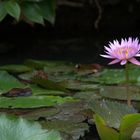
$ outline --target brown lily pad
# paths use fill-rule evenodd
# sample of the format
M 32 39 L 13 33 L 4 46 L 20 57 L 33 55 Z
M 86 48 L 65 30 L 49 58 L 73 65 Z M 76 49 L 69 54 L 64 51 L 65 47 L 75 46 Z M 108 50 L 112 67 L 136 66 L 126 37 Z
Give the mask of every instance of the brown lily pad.
M 27 96 L 31 96 L 32 94 L 32 90 L 29 88 L 12 88 L 11 90 L 7 92 L 2 94 L 2 96 L 9 97 L 16 97 Z

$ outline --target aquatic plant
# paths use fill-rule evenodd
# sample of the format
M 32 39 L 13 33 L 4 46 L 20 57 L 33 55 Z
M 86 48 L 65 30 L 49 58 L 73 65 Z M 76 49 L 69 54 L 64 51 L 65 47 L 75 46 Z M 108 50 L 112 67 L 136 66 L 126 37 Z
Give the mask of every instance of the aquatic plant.
M 126 91 L 128 96 L 127 99 L 127 103 L 130 107 L 131 103 L 131 101 L 129 95 L 129 87 L 128 85 L 129 81 L 128 66 L 128 62 L 130 62 L 136 65 L 139 65 L 140 67 L 140 62 L 134 57 L 139 57 L 140 55 L 140 46 L 138 38 L 134 39 L 133 40 L 130 36 L 127 41 L 127 39 L 122 39 L 120 43 L 119 42 L 118 40 L 114 40 L 112 44 L 112 42 L 109 43 L 109 47 L 106 47 L 105 45 L 105 49 L 106 55 L 102 55 L 100 56 L 107 58 L 112 59 L 114 60 L 110 62 L 109 65 L 118 63 L 119 61 L 121 65 L 125 65 L 125 76 L 127 85 L 126 87 Z
M 125 65 L 128 61 L 136 65 L 140 65 L 140 62 L 135 59 L 134 57 L 139 57 L 140 55 L 140 46 L 138 38 L 134 39 L 132 39 L 131 37 L 127 39 L 122 39 L 120 44 L 118 40 L 114 40 L 114 41 L 112 44 L 110 41 L 109 46 L 110 47 L 106 47 L 105 45 L 105 48 L 107 55 L 101 55 L 102 57 L 114 59 L 114 60 L 109 63 L 110 64 L 108 65 L 113 64 L 120 62 L 121 65 Z
M 16 118 L 16 117 L 3 114 L 0 114 L 0 140 L 61 140 L 61 138 L 59 132 L 55 131 L 54 130 L 50 131 L 47 130 L 42 128 L 40 124 L 36 122 L 25 120 L 27 119 L 20 118 Z

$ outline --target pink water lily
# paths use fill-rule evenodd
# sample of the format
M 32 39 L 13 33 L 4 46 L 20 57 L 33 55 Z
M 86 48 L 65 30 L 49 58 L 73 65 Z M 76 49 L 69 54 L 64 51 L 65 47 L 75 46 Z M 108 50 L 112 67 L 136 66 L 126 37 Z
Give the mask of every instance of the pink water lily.
M 125 65 L 128 61 L 136 65 L 140 65 L 140 62 L 134 58 L 136 57 L 140 57 L 140 46 L 138 38 L 134 39 L 132 39 L 131 37 L 127 39 L 122 39 L 120 44 L 118 40 L 114 40 L 113 43 L 110 42 L 108 47 L 105 46 L 105 49 L 106 55 L 100 55 L 103 57 L 112 59 L 114 60 L 110 62 L 109 65 L 114 64 L 120 62 L 121 65 Z

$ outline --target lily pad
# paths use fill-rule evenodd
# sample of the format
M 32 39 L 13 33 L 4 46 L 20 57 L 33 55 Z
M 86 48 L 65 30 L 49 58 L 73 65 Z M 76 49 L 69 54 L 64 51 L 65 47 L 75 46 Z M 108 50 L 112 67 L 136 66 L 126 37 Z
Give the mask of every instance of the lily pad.
M 82 76 L 78 78 L 80 80 L 86 82 L 91 82 L 103 84 L 107 84 L 111 85 L 116 84 L 120 84 L 125 83 L 125 73 L 124 69 L 105 69 L 97 75 L 92 75 Z M 130 65 L 129 74 L 130 83 L 139 83 L 140 75 L 139 67 L 134 66 L 136 67 Z
M 127 100 L 127 90 L 125 86 L 102 86 L 100 90 L 100 95 L 103 97 L 112 99 L 123 100 Z M 130 100 L 140 101 L 140 87 L 135 85 L 130 85 L 129 88 L 129 97 L 132 99 Z
M 13 88 L 23 88 L 26 86 L 20 82 L 13 76 L 9 74 L 5 71 L 0 71 L 0 93 L 3 93 L 8 91 L 12 89 Z
M 0 70 L 2 70 L 6 71 L 10 73 L 21 73 L 28 72 L 32 70 L 31 68 L 25 65 L 18 65 L 12 64 L 10 65 L 6 65 L 0 66 Z
M 36 122 L 30 122 L 22 118 L 15 119 L 11 119 L 9 118 L 5 115 L 0 115 L 0 139 L 3 140 L 47 140 L 61 140 L 60 134 L 58 132 L 51 130 L 53 131 L 47 131 L 49 130 L 42 129 L 40 124 Z
M 71 137 L 71 140 L 77 140 L 81 137 L 79 136 L 83 137 L 85 133 L 86 130 L 87 132 L 89 128 L 87 124 L 85 123 L 74 123 L 70 121 L 61 121 L 63 120 L 59 121 L 61 120 L 57 121 L 59 120 L 55 120 L 53 121 L 47 121 L 42 123 L 42 126 L 47 129 L 50 130 L 54 129 L 60 132 L 65 133 Z
M 58 104 L 62 104 L 66 102 L 73 102 L 77 100 L 75 100 L 71 97 L 65 97 L 63 98 L 59 96 L 31 96 L 29 97 L 25 97 L 11 98 L 1 97 L 0 100 L 0 108 L 34 108 L 38 107 L 53 106 Z
M 83 100 L 89 102 L 89 101 L 93 101 L 97 99 L 101 99 L 102 97 L 98 94 L 93 91 L 83 91 L 81 92 L 77 92 L 74 96 L 75 98 Z
M 36 85 L 32 85 L 34 84 L 28 86 L 32 89 L 33 95 L 38 95 L 36 96 L 41 95 L 57 95 L 58 97 L 58 95 L 62 96 L 66 96 L 68 94 L 64 92 L 59 90 L 53 90 L 49 89 L 51 90 L 43 88 L 42 88 Z
M 57 105 L 56 106 L 60 111 L 60 112 L 53 116 L 49 117 L 47 117 L 47 120 L 57 120 L 66 121 L 70 121 L 74 123 L 79 123 L 85 121 L 87 119 L 87 115 L 86 117 L 85 113 L 87 109 L 87 105 L 83 102 L 79 101 L 80 102 L 67 102 L 63 104 Z
M 130 114 L 138 112 L 132 107 L 130 107 L 124 104 L 116 102 L 108 101 L 106 101 L 102 100 L 104 101 L 93 101 L 95 102 L 91 101 L 89 104 L 89 106 L 93 111 L 94 112 L 100 115 L 107 124 L 107 125 L 111 127 L 116 128 L 118 129 L 120 125 L 120 122 L 123 116 L 127 115 L 125 114 Z
M 75 90 L 79 90 L 82 91 L 80 90 L 85 91 L 92 91 L 100 89 L 98 88 L 100 87 L 96 84 L 93 84 L 87 83 L 76 81 L 72 80 L 74 81 L 70 80 L 72 81 L 65 82 L 65 85 L 67 89 Z
M 34 83 L 39 85 L 47 89 L 57 90 L 62 91 L 68 92 L 68 90 L 62 85 L 58 83 L 48 79 L 43 79 L 45 78 L 35 76 L 35 77 L 32 78 L 32 80 Z
M 55 67 L 65 63 L 67 64 L 67 62 L 59 61 L 53 61 L 49 60 L 51 61 L 47 60 L 49 61 L 45 60 L 44 61 L 42 60 L 37 60 L 29 59 L 25 61 L 24 64 L 30 67 L 37 69 L 42 69 L 46 66 L 55 68 Z
M 19 115 L 29 120 L 38 120 L 42 118 L 47 119 L 45 118 L 53 116 L 60 112 L 60 109 L 59 109 L 55 107 L 46 107 L 44 108 L 32 109 L 32 110 L 26 113 L 24 113 L 21 115 Z

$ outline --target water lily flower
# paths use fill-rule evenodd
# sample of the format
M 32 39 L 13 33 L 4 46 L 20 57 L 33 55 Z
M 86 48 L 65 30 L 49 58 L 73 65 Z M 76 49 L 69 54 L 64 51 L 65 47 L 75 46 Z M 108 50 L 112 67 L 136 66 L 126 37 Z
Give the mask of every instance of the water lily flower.
M 109 42 L 109 47 L 106 47 L 105 45 L 105 49 L 106 55 L 101 55 L 101 56 L 106 58 L 113 59 L 109 64 L 109 65 L 114 64 L 120 62 L 121 65 L 125 65 L 128 61 L 136 65 L 140 65 L 140 62 L 134 57 L 140 57 L 140 46 L 138 38 L 134 39 L 133 40 L 130 36 L 127 41 L 127 39 L 122 39 L 120 43 L 119 42 L 118 40 L 114 40 L 113 43 Z

